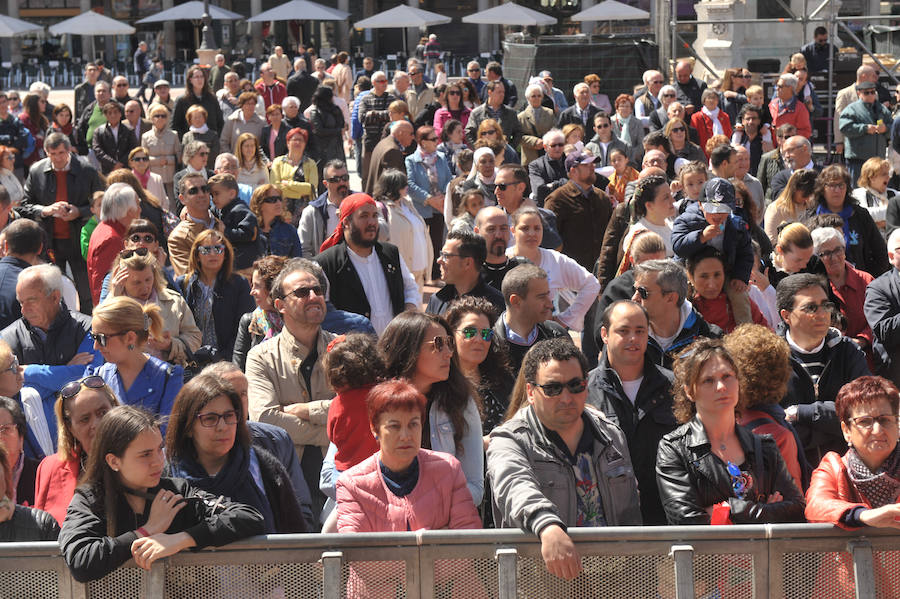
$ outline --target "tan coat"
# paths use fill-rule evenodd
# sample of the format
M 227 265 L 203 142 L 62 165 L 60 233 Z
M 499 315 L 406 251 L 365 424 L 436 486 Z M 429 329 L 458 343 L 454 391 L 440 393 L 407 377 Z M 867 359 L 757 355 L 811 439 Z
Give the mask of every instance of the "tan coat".
M 332 71 L 332 76 L 335 81 L 334 95 L 343 99 L 349 104 L 351 100 L 353 83 L 351 68 L 345 64 L 337 64 Z
M 408 268 L 412 268 L 413 260 L 414 236 L 414 229 L 405 212 L 394 202 L 387 202 L 387 220 L 389 228 L 389 242 L 397 246 L 401 257 Z M 428 233 L 428 229 L 424 220 L 416 209 L 411 200 L 403 197 L 400 201 L 410 210 L 421 223 L 424 229 L 425 235 L 423 242 L 427 252 L 427 265 L 426 270 L 430 273 L 431 265 L 433 261 L 433 248 Z M 413 271 L 414 277 L 419 273 Z
M 161 177 L 164 183 L 173 181 L 177 162 L 181 159 L 182 147 L 177 134 L 172 129 L 164 129 L 161 134 L 157 134 L 156 130 L 152 128 L 141 135 L 141 145 L 147 149 L 150 157 L 150 170 Z M 166 165 L 161 164 L 162 159 L 168 160 Z
M 170 261 L 177 276 L 185 275 L 188 271 L 191 247 L 196 237 L 207 227 L 191 220 L 182 220 L 175 228 L 170 235 L 168 239 L 168 245 Z M 224 233 L 224 224 L 217 218 L 213 217 L 215 221 L 215 229 Z
M 844 136 L 840 129 L 840 116 L 845 108 L 858 99 L 854 83 L 840 90 L 837 94 L 835 100 L 833 120 L 834 120 L 833 133 L 833 140 L 835 144 L 844 143 Z
M 292 66 L 290 58 L 284 54 L 279 58 L 274 52 L 269 58 L 269 63 L 276 76 L 286 81 L 290 74 L 291 74 Z
M 253 347 L 248 354 L 245 370 L 249 385 L 248 394 L 250 419 L 278 426 L 286 430 L 293 440 L 298 455 L 301 459 L 306 445 L 316 445 L 326 449 L 329 442 L 326 428 L 328 412 L 334 393 L 327 384 L 322 362 L 328 344 L 337 335 L 320 329 L 317 341 L 318 359 L 311 373 L 310 394 L 299 368 L 309 352 L 285 327 L 280 334 Z M 284 407 L 298 403 L 308 403 L 310 419 L 306 421 L 284 411 Z
M 192 312 L 185 299 L 178 293 L 166 287 L 158 296 L 157 303 L 160 307 L 163 320 L 163 330 L 169 332 L 172 338 L 172 343 L 167 356 L 156 356 L 170 363 L 184 365 L 188 355 L 186 350 L 195 351 L 202 345 L 202 333 L 197 326 Z
M 543 135 L 555 126 L 556 119 L 552 110 L 542 106 L 537 109 L 537 116 L 533 112 L 532 107 L 528 106 L 517 115 L 522 133 L 521 144 L 522 157 L 521 162 L 524 167 L 539 157 L 539 146 Z

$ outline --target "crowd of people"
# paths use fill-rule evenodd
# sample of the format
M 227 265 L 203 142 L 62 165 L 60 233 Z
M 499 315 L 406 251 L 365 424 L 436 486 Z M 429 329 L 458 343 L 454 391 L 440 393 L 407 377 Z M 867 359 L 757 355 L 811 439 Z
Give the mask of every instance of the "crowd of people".
M 76 580 L 97 580 L 132 557 L 141 568 L 188 547 L 216 546 L 254 534 L 516 527 L 538 535 L 548 572 L 572 580 L 582 568 L 569 526 L 829 522 L 845 528 L 898 527 L 900 323 L 900 199 L 890 187 L 890 113 L 877 96 L 875 71 L 862 66 L 850 100 L 837 113 L 846 165 L 814 162 L 809 115 L 817 105 L 803 53 L 793 56 L 769 103 L 748 69 L 729 69 L 717 89 L 697 79 L 688 60 L 676 63 L 673 81 L 650 69 L 633 93 L 608 97 L 593 73 L 573 87 L 571 106 L 546 70 L 530 79 L 521 99 L 499 63 L 469 63 L 466 78 L 428 82 L 444 71 L 434 56 L 388 75 L 367 59 L 355 74 L 343 52 L 326 61 L 302 47 L 293 63 L 280 46 L 251 82 L 240 64 L 188 68 L 184 94 L 173 100 L 168 82 L 156 79 L 151 99 L 129 97 L 127 80 L 88 63 L 73 106 L 48 106 L 43 84 L 29 91 L 19 115 L 0 91 L 0 539 L 57 539 Z M 348 580 L 358 596 L 403 577 L 403 572 L 357 566 Z M 477 576 L 437 571 L 436 583 L 479 596 Z M 363 188 L 352 189 L 347 157 L 354 157 Z M 846 581 L 850 563 L 835 562 L 829 575 Z

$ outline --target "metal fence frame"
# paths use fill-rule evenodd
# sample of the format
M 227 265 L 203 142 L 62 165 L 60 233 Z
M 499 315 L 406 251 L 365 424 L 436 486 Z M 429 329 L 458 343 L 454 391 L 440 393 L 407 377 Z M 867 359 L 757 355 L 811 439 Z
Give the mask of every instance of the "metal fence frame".
M 183 553 L 158 561 L 149 572 L 140 572 L 140 597 L 150 599 L 165 597 L 166 575 L 180 568 L 262 564 L 316 564 L 318 598 L 337 599 L 343 595 L 349 565 L 369 561 L 405 562 L 405 598 L 428 599 L 435 597 L 435 560 L 480 560 L 483 567 L 489 559 L 487 596 L 509 599 L 527 594 L 519 586 L 522 563 L 541 559 L 538 538 L 514 530 L 477 530 L 473 531 L 425 531 L 405 533 L 371 533 L 348 535 L 276 535 L 257 537 L 214 550 Z M 844 551 L 853 562 L 857 599 L 877 597 L 873 552 L 892 552 L 900 559 L 900 538 L 891 531 L 870 529 L 852 533 L 827 525 L 799 524 L 785 525 L 661 527 L 626 527 L 599 529 L 573 529 L 569 531 L 582 557 L 589 558 L 649 556 L 653 559 L 671 557 L 674 570 L 675 591 L 678 599 L 694 598 L 694 569 L 699 559 L 717 559 L 737 555 L 752 556 L 752 588 L 741 596 L 797 599 L 797 594 L 785 591 L 793 581 L 786 579 L 785 563 L 789 555 L 813 555 Z M 122 595 L 95 593 L 86 585 L 71 578 L 55 543 L 1 543 L 0 548 L 0 598 L 53 596 L 62 599 L 89 599 Z M 56 573 L 58 593 L 42 592 L 9 581 L 29 574 Z M 119 576 L 134 576 L 135 568 L 131 562 L 102 580 L 107 581 Z M 620 597 L 631 597 L 623 587 Z M 645 573 L 635 572 L 635 582 Z

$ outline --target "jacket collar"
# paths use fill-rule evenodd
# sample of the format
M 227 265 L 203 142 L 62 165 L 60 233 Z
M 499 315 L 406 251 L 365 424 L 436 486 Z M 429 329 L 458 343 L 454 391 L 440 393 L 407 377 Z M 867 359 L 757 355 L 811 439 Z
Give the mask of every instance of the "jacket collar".
M 310 353 L 310 349 L 298 341 L 296 337 L 292 335 L 286 325 L 279 334 L 279 337 L 293 355 L 303 360 Z M 325 350 L 325 340 L 320 327 L 317 335 L 316 342 L 316 347 L 319 357 L 324 356 Z
M 60 300 L 59 311 L 47 330 L 47 336 L 53 331 L 60 329 L 66 325 L 72 318 L 66 305 L 64 300 Z M 34 331 L 36 329 L 23 316 L 22 319 L 30 331 Z
M 547 452 L 558 452 L 556 445 L 549 437 L 546 429 L 537 416 L 533 406 L 529 405 L 520 412 L 532 434 L 537 444 L 541 445 Z M 611 444 L 610 438 L 600 429 L 594 416 L 585 408 L 582 418 L 589 427 L 595 441 L 599 442 L 604 448 Z M 586 414 L 587 418 L 583 418 Z

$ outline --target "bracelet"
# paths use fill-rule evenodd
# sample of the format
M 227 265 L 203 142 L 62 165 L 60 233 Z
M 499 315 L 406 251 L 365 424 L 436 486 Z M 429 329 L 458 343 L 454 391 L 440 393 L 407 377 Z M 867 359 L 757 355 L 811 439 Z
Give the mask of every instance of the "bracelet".
M 151 536 L 147 530 L 143 527 L 140 527 L 136 529 L 136 531 L 140 537 L 147 537 Z

